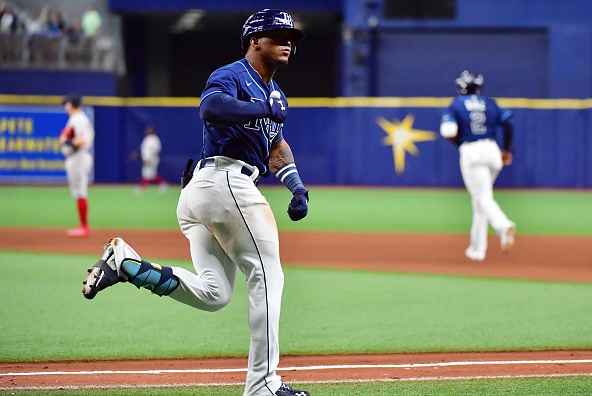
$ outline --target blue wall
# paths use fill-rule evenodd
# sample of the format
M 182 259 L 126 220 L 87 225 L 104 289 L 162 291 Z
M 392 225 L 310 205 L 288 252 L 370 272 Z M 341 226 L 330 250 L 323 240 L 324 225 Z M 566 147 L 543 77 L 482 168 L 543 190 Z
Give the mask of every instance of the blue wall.
M 344 21 L 346 32 L 343 44 L 343 96 L 409 96 L 422 95 L 427 83 L 434 88 L 426 95 L 443 96 L 453 94 L 442 87 L 466 68 L 482 73 L 487 81 L 498 84 L 491 94 L 508 97 L 569 98 L 592 98 L 592 2 L 585 0 L 564 1 L 560 0 L 504 0 L 500 1 L 480 0 L 456 0 L 456 17 L 451 20 L 416 20 L 390 19 L 383 16 L 383 1 L 344 0 Z
M 25 95 L 66 95 L 72 92 L 76 92 L 85 96 L 116 96 L 118 93 L 118 77 L 115 73 L 80 71 L 59 71 L 37 70 L 0 70 L 0 94 Z
M 371 98 L 349 99 L 343 98 L 312 103 L 310 99 L 295 99 L 284 127 L 284 134 L 295 155 L 300 173 L 307 184 L 387 186 L 462 187 L 462 181 L 459 169 L 457 148 L 438 135 L 440 115 L 450 98 L 386 98 L 381 102 Z M 514 147 L 515 161 L 513 165 L 503 170 L 496 185 L 507 187 L 565 188 L 592 188 L 592 103 L 588 101 L 548 101 L 500 99 L 500 105 L 513 108 L 515 129 Z M 97 182 L 138 182 L 140 177 L 140 162 L 128 160 L 129 153 L 139 146 L 145 125 L 152 122 L 158 130 L 163 144 L 161 172 L 166 179 L 174 183 L 178 181 L 188 157 L 198 159 L 201 151 L 201 123 L 196 107 L 129 106 L 125 107 L 111 107 L 95 106 L 96 134 L 96 165 L 95 178 Z M 388 131 L 380 125 L 386 125 L 424 136 L 413 143 L 417 152 L 403 152 L 403 167 L 396 168 L 393 146 L 383 143 Z M 278 184 L 273 176 L 261 182 L 265 184 Z
M 404 31 L 385 32 L 377 37 L 377 47 L 381 48 L 376 57 L 376 69 L 384 71 L 375 74 L 375 91 L 372 96 L 444 96 L 456 94 L 455 80 L 463 69 L 475 70 L 483 74 L 485 78 L 484 92 L 491 96 L 542 98 L 548 97 L 549 89 L 549 71 L 547 66 L 549 57 L 548 34 L 543 31 L 479 31 L 461 32 L 444 30 L 446 31 L 424 31 L 420 32 Z
M 457 148 L 438 135 L 441 112 L 450 103 L 451 98 L 416 97 L 412 98 L 346 98 L 324 99 L 292 98 L 289 115 L 284 127 L 284 135 L 294 152 L 299 170 L 306 184 L 329 185 L 450 187 L 462 187 Z M 497 182 L 497 186 L 545 188 L 592 188 L 592 100 L 540 100 L 501 98 L 497 100 L 502 107 L 511 108 L 514 114 L 515 135 L 513 148 L 515 163 L 503 170 Z M 85 104 L 93 108 L 95 127 L 95 183 L 137 183 L 140 179 L 140 162 L 130 160 L 130 153 L 139 148 L 146 123 L 154 124 L 159 133 L 163 148 L 160 172 L 170 183 L 177 183 L 188 158 L 199 159 L 202 146 L 202 124 L 199 117 L 197 100 L 159 99 L 133 99 L 86 97 Z M 57 112 L 59 98 L 48 97 L 42 104 L 38 97 L 0 96 L 0 103 L 27 106 L 38 111 Z M 35 123 L 36 135 L 58 136 L 60 128 L 48 127 L 40 121 Z M 8 144 L 0 144 L 0 160 L 20 157 L 17 149 Z M 0 124 L 0 139 L 8 140 L 16 136 Z M 274 176 L 263 180 L 262 184 L 280 184 Z
M 298 12 L 336 13 L 343 16 L 343 30 L 341 46 L 341 61 L 335 65 L 339 79 L 338 97 L 391 96 L 446 96 L 454 94 L 453 79 L 465 68 L 473 69 L 486 77 L 486 94 L 503 97 L 558 98 L 592 98 L 592 0 L 456 0 L 456 17 L 451 20 L 413 20 L 391 19 L 383 17 L 384 0 L 338 0 L 318 1 L 310 0 L 292 1 L 276 0 L 272 6 Z M 117 96 L 122 92 L 117 76 L 75 72 L 12 71 L 4 70 L 0 74 L 0 94 L 37 94 L 60 95 L 75 89 L 84 95 Z M 256 0 L 109 0 L 109 6 L 114 13 L 137 14 L 196 9 L 224 12 L 246 12 L 270 6 L 267 2 Z M 140 88 L 134 92 L 152 92 Z M 125 43 L 129 46 L 140 43 Z

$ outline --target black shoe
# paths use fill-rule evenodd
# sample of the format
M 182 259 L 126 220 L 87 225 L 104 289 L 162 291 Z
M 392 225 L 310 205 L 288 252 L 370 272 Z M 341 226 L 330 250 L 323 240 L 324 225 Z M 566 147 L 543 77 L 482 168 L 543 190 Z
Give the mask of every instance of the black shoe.
M 289 386 L 283 383 L 282 383 L 280 387 L 276 392 L 275 395 L 278 396 L 310 396 L 310 393 L 306 391 L 302 390 L 295 390 L 293 389 Z
M 88 269 L 88 274 L 83 283 L 83 287 L 82 292 L 85 298 L 89 299 L 93 299 L 98 292 L 121 281 L 126 281 L 119 277 L 117 273 L 108 262 L 114 260 L 113 256 L 114 254 L 110 239 L 109 242 L 104 248 L 104 252 L 101 258 L 92 268 Z

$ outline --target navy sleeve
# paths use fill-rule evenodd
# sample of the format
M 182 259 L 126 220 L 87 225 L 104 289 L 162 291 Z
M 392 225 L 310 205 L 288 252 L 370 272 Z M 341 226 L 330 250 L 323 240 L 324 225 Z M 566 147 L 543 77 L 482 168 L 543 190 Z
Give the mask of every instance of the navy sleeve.
M 504 137 L 504 144 L 503 142 L 504 151 L 510 151 L 513 139 L 513 135 L 514 129 L 513 125 L 510 121 L 509 118 L 506 118 L 502 125 Z
M 253 120 L 270 115 L 270 110 L 266 103 L 261 101 L 254 101 L 252 102 L 242 101 L 237 98 L 240 87 L 240 83 L 235 72 L 227 68 L 220 68 L 210 76 L 202 93 L 200 104 L 200 116 L 204 121 L 209 122 L 215 125 L 226 126 L 231 126 L 241 122 Z
M 215 125 L 226 126 L 231 126 L 243 122 L 268 116 L 269 110 L 265 102 L 258 101 L 256 102 L 250 102 L 240 101 L 227 94 L 220 92 L 214 92 L 200 102 L 200 116 L 203 120 L 211 123 Z
M 500 108 L 497 104 L 497 102 L 494 102 L 497 107 L 498 117 L 498 121 L 501 126 L 503 130 L 503 151 L 510 151 L 511 145 L 512 145 L 514 128 L 511 119 L 513 115 L 512 111 L 507 109 Z

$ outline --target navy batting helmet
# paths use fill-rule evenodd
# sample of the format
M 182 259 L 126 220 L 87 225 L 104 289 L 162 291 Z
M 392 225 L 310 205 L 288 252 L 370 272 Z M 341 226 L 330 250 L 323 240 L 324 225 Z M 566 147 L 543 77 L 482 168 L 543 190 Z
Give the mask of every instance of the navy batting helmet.
M 458 87 L 458 92 L 461 94 L 473 94 L 480 95 L 484 82 L 484 77 L 480 74 L 477 75 L 465 69 L 455 81 Z
M 291 16 L 285 11 L 274 9 L 264 9 L 253 14 L 247 19 L 243 26 L 241 36 L 241 42 L 243 55 L 246 54 L 249 44 L 250 39 L 255 33 L 266 31 L 283 29 L 291 32 L 290 40 L 292 43 L 303 40 L 305 36 L 301 30 L 294 28 L 294 22 Z

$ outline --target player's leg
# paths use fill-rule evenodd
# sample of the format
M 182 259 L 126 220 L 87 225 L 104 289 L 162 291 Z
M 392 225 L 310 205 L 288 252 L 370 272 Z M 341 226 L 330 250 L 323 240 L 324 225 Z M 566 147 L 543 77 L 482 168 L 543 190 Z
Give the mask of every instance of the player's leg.
M 237 271 L 237 266 L 226 254 L 205 226 L 191 218 L 183 207 L 185 205 L 179 205 L 178 214 L 181 230 L 188 239 L 190 244 L 190 251 L 196 274 L 181 268 L 173 268 L 173 272 L 179 278 L 180 286 L 170 297 L 196 308 L 207 311 L 216 311 L 226 306 L 232 297 Z M 184 201 L 185 191 L 182 191 L 180 202 Z
M 515 224 L 509 220 L 494 198 L 493 191 L 493 185 L 502 167 L 501 153 L 499 147 L 495 141 L 483 140 L 483 141 L 475 142 L 470 145 L 470 150 L 465 151 L 465 157 L 470 159 L 471 166 L 464 164 L 465 172 L 469 173 L 467 177 L 463 174 L 463 179 L 470 182 L 470 188 L 467 186 L 471 195 L 475 201 L 475 205 L 479 208 L 498 235 L 500 235 L 502 249 L 508 249 L 514 244 L 514 236 Z M 463 157 L 462 144 L 461 149 L 461 171 L 463 171 Z
M 170 295 L 174 299 L 203 310 L 212 311 L 218 310 L 227 304 L 231 297 L 236 273 L 236 265 L 230 262 L 229 269 L 225 272 L 220 262 L 212 255 L 212 251 L 200 257 L 200 263 L 209 262 L 208 266 L 204 264 L 198 266 L 201 275 L 195 274 L 183 268 L 162 266 L 156 263 L 143 260 L 136 251 L 121 238 L 112 238 L 105 247 L 102 257 L 92 268 L 88 270 L 89 274 L 83 283 L 85 285 L 82 291 L 86 298 L 91 299 L 100 291 L 119 282 L 130 282 L 138 288 L 145 288 L 160 296 Z M 197 242 L 195 236 L 199 233 L 191 231 L 191 242 Z M 206 230 L 200 234 L 204 236 L 209 234 Z
M 74 237 L 83 237 L 90 236 L 90 228 L 88 222 L 88 212 L 89 208 L 88 199 L 88 193 L 89 173 L 92 168 L 92 156 L 87 153 L 84 155 L 78 155 L 75 157 L 71 157 L 66 160 L 65 166 L 70 192 L 76 203 L 76 207 L 79 219 L 79 227 L 67 231 L 68 235 Z
M 488 244 L 487 238 L 488 226 L 487 218 L 481 209 L 476 198 L 471 197 L 472 215 L 472 221 L 470 233 L 470 245 L 465 251 L 465 255 L 469 258 L 475 261 L 482 261 L 485 257 Z
M 488 243 L 487 237 L 488 231 L 488 220 L 480 201 L 481 197 L 479 175 L 486 170 L 482 167 L 473 167 L 472 169 L 463 171 L 463 178 L 465 185 L 471 196 L 472 214 L 472 221 L 470 235 L 470 244 L 465 252 L 466 256 L 476 261 L 480 261 L 484 259 L 487 251 Z
M 136 194 L 138 195 L 142 195 L 146 189 L 153 177 L 155 172 L 149 163 L 144 162 L 142 163 L 141 174 L 141 180 L 139 185 L 136 189 Z
M 229 186 L 234 199 L 231 205 L 235 205 L 232 227 L 228 230 L 217 230 L 218 239 L 223 236 L 222 246 L 245 274 L 249 298 L 249 324 L 251 335 L 248 364 L 248 370 L 244 395 L 265 395 L 274 394 L 281 386 L 281 378 L 276 372 L 279 361 L 279 325 L 284 277 L 280 262 L 279 247 L 279 238 L 275 218 L 267 201 L 249 179 L 243 175 L 229 172 Z M 239 232 L 227 232 L 231 230 L 242 230 Z
M 477 163 L 479 154 L 473 142 L 472 146 L 465 145 L 461 146 L 460 155 L 460 169 L 464 184 L 471 197 L 472 213 L 472 221 L 470 235 L 470 245 L 465 251 L 465 255 L 469 258 L 476 261 L 482 261 L 485 257 L 488 244 L 487 240 L 488 224 L 487 218 L 480 203 L 481 190 L 483 186 L 482 182 L 483 178 L 483 173 L 488 170 Z
M 162 195 L 163 194 L 168 190 L 168 184 L 164 178 L 159 174 L 157 173 L 155 178 L 154 180 L 157 185 L 158 185 L 159 191 Z
M 273 214 L 266 200 L 248 177 L 236 171 L 226 171 L 207 167 L 200 170 L 183 190 L 179 201 L 178 214 L 180 220 L 191 218 L 202 223 L 213 235 L 225 253 L 245 275 L 249 297 L 249 323 L 251 334 L 247 380 L 244 395 L 271 395 L 281 386 L 281 379 L 276 372 L 279 361 L 279 343 L 278 339 L 280 310 L 283 285 L 283 274 L 279 259 L 278 233 Z M 206 241 L 202 239 L 200 243 L 192 244 L 192 255 L 197 269 L 199 265 L 197 257 L 204 255 L 199 252 Z M 180 221 L 182 229 L 185 225 Z
M 88 199 L 88 195 L 89 175 L 93 165 L 93 161 L 92 157 L 89 153 L 85 153 L 80 159 L 81 163 L 81 167 L 79 191 L 78 205 L 80 218 L 82 227 L 88 228 L 88 212 L 89 208 Z
M 146 180 L 148 183 L 155 178 L 157 172 L 156 171 L 156 167 L 154 163 L 150 162 L 143 162 L 142 168 L 141 171 L 142 181 Z
M 500 246 L 502 250 L 507 251 L 511 250 L 515 242 L 514 239 L 514 235 L 516 227 L 515 223 L 508 218 L 495 199 L 493 193 L 493 185 L 503 167 L 503 164 L 501 158 L 501 153 L 496 143 L 495 146 L 489 152 L 488 165 L 492 182 L 491 198 L 493 202 L 493 207 L 491 213 L 491 217 L 490 221 L 494 229 L 500 238 Z
M 177 288 L 179 283 L 178 278 L 174 276 L 172 268 L 163 266 L 143 260 L 136 251 L 121 238 L 117 237 L 109 240 L 99 261 L 89 270 L 86 278 L 83 282 L 84 286 L 81 293 L 88 299 L 93 299 L 98 292 L 119 282 L 130 282 L 139 288 L 143 286 L 159 296 L 168 295 Z
M 159 193 L 164 194 L 168 189 L 168 184 L 161 174 L 158 173 L 158 167 L 160 162 L 160 158 L 156 158 L 153 165 L 154 167 L 154 175 L 153 180 L 156 185 L 158 185 Z

